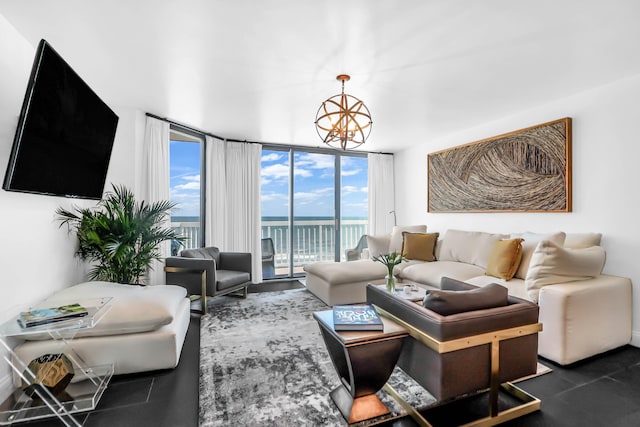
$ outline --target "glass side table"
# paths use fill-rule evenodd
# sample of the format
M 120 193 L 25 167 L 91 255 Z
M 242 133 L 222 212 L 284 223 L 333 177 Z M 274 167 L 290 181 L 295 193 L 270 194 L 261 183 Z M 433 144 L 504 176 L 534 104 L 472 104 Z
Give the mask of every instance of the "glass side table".
M 0 425 L 5 425 L 55 416 L 66 426 L 79 426 L 83 425 L 72 414 L 95 409 L 113 374 L 113 365 L 89 366 L 73 349 L 71 343 L 79 330 L 95 327 L 109 310 L 111 298 L 97 298 L 74 300 L 86 308 L 89 313 L 85 316 L 23 329 L 18 323 L 19 312 L 34 308 L 29 306 L 21 310 L 15 310 L 15 314 L 0 324 L 0 343 L 6 355 L 4 359 L 13 372 L 15 391 L 0 404 Z M 45 387 L 34 387 L 34 397 L 29 396 L 21 389 L 20 384 L 34 384 L 35 374 L 28 369 L 29 361 L 22 361 L 13 350 L 17 341 L 29 339 L 48 339 L 61 342 L 62 352 L 72 362 L 75 373 L 71 383 L 60 393 L 55 396 Z

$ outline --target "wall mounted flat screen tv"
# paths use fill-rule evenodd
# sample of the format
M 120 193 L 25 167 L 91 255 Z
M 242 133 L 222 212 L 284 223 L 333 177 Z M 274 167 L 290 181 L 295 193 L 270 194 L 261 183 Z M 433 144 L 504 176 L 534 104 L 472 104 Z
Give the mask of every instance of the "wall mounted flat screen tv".
M 3 185 L 4 190 L 100 200 L 102 196 L 118 121 L 118 117 L 93 91 L 45 40 L 41 40 L 38 46 L 21 112 Z

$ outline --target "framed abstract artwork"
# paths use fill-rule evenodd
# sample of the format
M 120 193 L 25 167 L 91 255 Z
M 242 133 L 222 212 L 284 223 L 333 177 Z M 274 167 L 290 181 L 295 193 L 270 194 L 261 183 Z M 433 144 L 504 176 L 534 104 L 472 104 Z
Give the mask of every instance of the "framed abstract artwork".
M 571 186 L 571 118 L 565 118 L 428 154 L 428 212 L 572 212 Z

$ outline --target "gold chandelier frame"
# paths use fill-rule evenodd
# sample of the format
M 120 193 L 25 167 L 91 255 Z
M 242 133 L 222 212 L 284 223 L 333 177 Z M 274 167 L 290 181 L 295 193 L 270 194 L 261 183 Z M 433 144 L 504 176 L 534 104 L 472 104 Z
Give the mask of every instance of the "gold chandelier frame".
M 356 148 L 363 144 L 370 135 L 372 125 L 371 114 L 363 101 L 353 96 L 344 93 L 344 87 L 345 81 L 350 81 L 350 76 L 345 74 L 341 74 L 336 77 L 342 84 L 342 89 L 341 94 L 336 95 L 328 99 L 322 103 L 318 110 L 315 123 L 318 134 L 324 143 L 334 148 L 339 148 L 343 150 L 352 149 Z

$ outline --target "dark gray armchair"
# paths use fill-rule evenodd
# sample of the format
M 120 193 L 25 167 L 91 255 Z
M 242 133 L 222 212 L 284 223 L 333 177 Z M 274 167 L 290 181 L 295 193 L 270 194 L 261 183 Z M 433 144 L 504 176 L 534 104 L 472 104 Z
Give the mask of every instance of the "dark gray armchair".
M 228 252 L 221 252 L 215 247 L 183 250 L 178 257 L 166 257 L 165 264 L 166 284 L 175 284 L 185 287 L 193 300 L 200 296 L 203 314 L 207 314 L 207 298 L 221 295 L 240 296 L 246 299 L 247 293 L 247 288 L 251 283 L 251 273 L 252 261 L 250 253 Z

